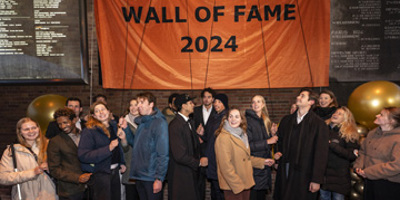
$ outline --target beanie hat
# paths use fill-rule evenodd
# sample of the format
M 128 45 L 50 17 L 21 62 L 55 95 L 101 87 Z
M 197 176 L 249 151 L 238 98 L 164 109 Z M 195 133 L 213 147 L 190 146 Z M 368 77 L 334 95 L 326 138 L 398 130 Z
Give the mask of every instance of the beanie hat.
M 213 98 L 216 100 L 218 99 L 219 100 L 224 104 L 225 109 L 229 109 L 228 102 L 228 98 L 226 94 L 220 93 L 218 94 Z

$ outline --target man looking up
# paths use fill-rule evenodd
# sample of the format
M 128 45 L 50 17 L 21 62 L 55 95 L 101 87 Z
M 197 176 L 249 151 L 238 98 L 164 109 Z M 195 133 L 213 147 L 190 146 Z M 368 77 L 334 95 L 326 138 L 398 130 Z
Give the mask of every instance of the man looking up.
M 137 97 L 140 116 L 135 119 L 135 122 L 138 126 L 134 138 L 132 134 L 125 135 L 124 132 L 119 132 L 122 146 L 131 145 L 132 147 L 132 156 L 130 176 L 136 180 L 136 186 L 140 199 L 155 200 L 162 199 L 162 183 L 165 179 L 168 167 L 169 152 L 168 127 L 167 121 L 158 108 L 156 108 L 156 98 L 152 93 L 147 92 L 143 93 L 139 93 Z
M 175 105 L 178 111 L 176 116 L 169 125 L 169 129 L 170 157 L 168 169 L 168 189 L 169 199 L 174 200 L 181 200 L 190 199 L 194 200 L 199 199 L 198 181 L 199 167 L 203 167 L 207 166 L 207 158 L 200 159 L 200 154 L 199 137 L 195 132 L 194 125 L 190 119 L 189 121 L 189 115 L 193 113 L 194 105 L 191 98 L 186 93 L 176 96 Z
M 57 193 L 61 199 L 70 200 L 80 200 L 84 198 L 85 184 L 89 179 L 92 173 L 82 173 L 80 162 L 77 154 L 80 137 L 80 130 L 74 125 L 75 115 L 74 111 L 68 108 L 60 108 L 54 114 L 54 118 L 62 132 L 51 139 L 48 145 L 47 152 L 49 169 L 52 176 L 57 179 L 58 184 L 57 185 L 58 188 Z
M 81 115 L 83 109 L 82 104 L 80 99 L 75 97 L 70 97 L 66 100 L 66 104 L 65 106 L 66 108 L 70 108 L 74 113 L 75 115 L 75 119 L 74 117 L 73 122 L 77 129 L 79 129 L 79 131 L 81 131 L 86 127 L 85 125 L 86 121 L 82 119 L 80 119 L 80 115 Z M 55 136 L 62 131 L 59 127 L 56 121 L 53 121 L 49 123 L 45 136 L 49 139 L 50 139 Z
M 285 116 L 281 121 L 277 133 L 279 138 L 278 143 L 278 151 L 275 155 L 275 159 L 280 159 L 276 180 L 274 199 L 279 200 L 308 200 L 317 199 L 318 190 L 320 189 L 320 184 L 323 183 L 324 175 L 327 164 L 329 145 L 329 129 L 322 119 L 313 112 L 310 111 L 317 101 L 318 97 L 311 89 L 306 88 L 301 90 L 296 100 L 296 104 L 298 107 L 297 111 L 292 114 Z

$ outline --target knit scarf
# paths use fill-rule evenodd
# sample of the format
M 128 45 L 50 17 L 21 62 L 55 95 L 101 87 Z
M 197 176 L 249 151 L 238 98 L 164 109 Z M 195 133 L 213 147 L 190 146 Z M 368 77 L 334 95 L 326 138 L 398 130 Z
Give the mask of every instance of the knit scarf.
M 248 137 L 246 133 L 245 133 L 241 127 L 237 127 L 235 128 L 231 127 L 228 121 L 226 120 L 225 120 L 223 128 L 228 132 L 234 136 L 240 139 L 245 145 L 247 149 L 249 146 Z

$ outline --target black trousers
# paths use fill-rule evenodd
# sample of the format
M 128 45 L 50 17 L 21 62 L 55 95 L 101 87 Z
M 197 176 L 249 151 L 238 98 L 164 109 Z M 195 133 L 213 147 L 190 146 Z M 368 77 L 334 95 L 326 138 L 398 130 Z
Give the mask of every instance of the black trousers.
M 267 190 L 253 190 L 253 188 L 250 192 L 250 200 L 265 200 L 266 198 Z
M 124 184 L 125 188 L 126 196 L 126 200 L 139 200 L 139 196 L 136 186 L 136 184 Z
M 91 199 L 96 200 L 108 200 L 121 199 L 121 187 L 119 173 L 119 169 L 117 168 L 112 170 L 111 169 L 111 173 L 97 172 L 93 173 L 88 183 L 88 187 L 89 185 Z
M 400 183 L 391 182 L 386 180 L 371 180 L 365 179 L 364 182 L 364 188 L 363 199 L 366 200 L 399 200 L 400 198 Z
M 69 197 L 63 197 L 59 196 L 59 200 L 83 200 L 84 198 L 84 192 L 80 193 L 68 196 Z
M 140 199 L 141 200 L 162 200 L 163 194 L 163 190 L 157 193 L 153 193 L 153 181 L 144 181 L 136 180 L 136 186 Z

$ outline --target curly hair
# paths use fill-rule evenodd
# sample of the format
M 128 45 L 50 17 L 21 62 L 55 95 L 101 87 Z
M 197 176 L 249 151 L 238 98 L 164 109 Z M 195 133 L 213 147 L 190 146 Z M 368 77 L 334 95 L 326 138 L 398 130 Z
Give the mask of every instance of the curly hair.
M 73 110 L 69 108 L 61 108 L 57 110 L 56 110 L 54 114 L 53 113 L 53 117 L 56 121 L 58 119 L 56 118 L 63 116 L 67 117 L 72 121 L 76 116 Z

